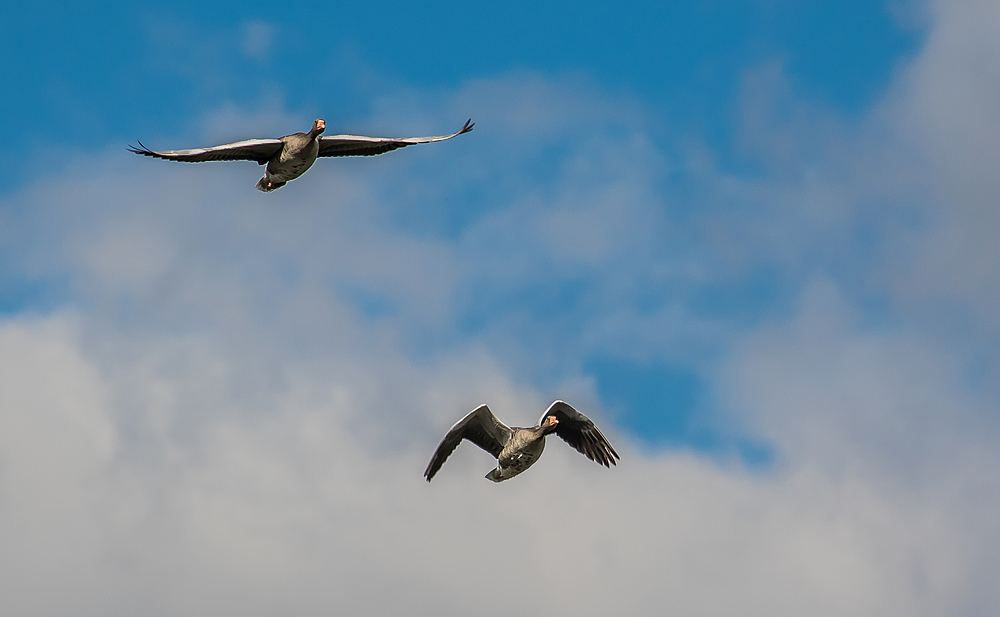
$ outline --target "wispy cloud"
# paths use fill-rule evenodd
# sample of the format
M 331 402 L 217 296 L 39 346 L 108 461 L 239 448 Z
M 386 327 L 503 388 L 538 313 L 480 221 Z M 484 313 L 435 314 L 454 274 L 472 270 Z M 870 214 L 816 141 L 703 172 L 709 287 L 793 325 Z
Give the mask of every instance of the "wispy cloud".
M 249 57 L 259 61 L 265 61 L 269 57 L 274 38 L 274 27 L 270 24 L 266 22 L 258 20 L 247 21 L 243 26 L 242 35 L 242 52 Z

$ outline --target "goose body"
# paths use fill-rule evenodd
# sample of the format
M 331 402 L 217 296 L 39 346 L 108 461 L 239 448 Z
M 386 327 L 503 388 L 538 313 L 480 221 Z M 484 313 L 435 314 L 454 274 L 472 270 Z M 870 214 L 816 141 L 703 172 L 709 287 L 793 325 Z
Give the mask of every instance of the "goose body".
M 128 146 L 130 152 L 150 157 L 183 162 L 199 162 L 221 160 L 250 160 L 266 166 L 265 173 L 255 187 L 262 191 L 270 192 L 305 173 L 319 157 L 352 156 L 367 156 L 380 154 L 410 145 L 447 140 L 472 130 L 475 124 L 470 120 L 458 131 L 449 135 L 428 137 L 386 138 L 350 135 L 321 136 L 327 126 L 323 119 L 316 119 L 310 132 L 293 134 L 274 139 L 252 139 L 212 147 L 169 151 L 153 151 L 138 141 L 138 147 Z
M 557 400 L 544 413 L 533 428 L 509 427 L 498 419 L 484 403 L 453 425 L 439 445 L 426 468 L 424 475 L 428 483 L 463 439 L 467 439 L 497 458 L 497 466 L 484 477 L 498 483 L 524 472 L 539 459 L 544 449 L 546 435 L 554 433 L 574 448 L 592 460 L 609 467 L 620 458 L 611 445 L 592 421 L 567 403 Z
M 309 133 L 297 133 L 279 138 L 283 145 L 280 151 L 267 162 L 264 176 L 257 182 L 256 189 L 266 192 L 270 192 L 279 188 L 289 181 L 302 175 L 315 162 L 319 155 L 319 136 L 325 129 L 325 120 L 317 119 Z

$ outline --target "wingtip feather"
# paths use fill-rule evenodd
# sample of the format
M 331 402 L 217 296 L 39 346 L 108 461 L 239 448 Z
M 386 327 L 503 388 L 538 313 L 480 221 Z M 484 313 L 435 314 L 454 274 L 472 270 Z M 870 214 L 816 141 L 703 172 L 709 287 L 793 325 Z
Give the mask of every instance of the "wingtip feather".
M 127 146 L 127 150 L 132 153 L 143 155 L 152 155 L 155 153 L 147 147 L 140 141 L 136 140 L 139 147 L 135 147 L 130 144 Z

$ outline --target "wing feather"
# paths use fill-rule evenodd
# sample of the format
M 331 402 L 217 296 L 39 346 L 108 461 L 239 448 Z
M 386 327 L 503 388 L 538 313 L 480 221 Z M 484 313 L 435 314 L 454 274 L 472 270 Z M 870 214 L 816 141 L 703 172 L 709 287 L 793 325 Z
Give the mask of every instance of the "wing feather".
M 439 445 L 426 468 L 424 475 L 429 482 L 463 439 L 469 440 L 495 457 L 499 457 L 502 448 L 509 442 L 512 432 L 510 428 L 494 416 L 487 405 L 483 404 L 468 414 L 452 426 Z
M 319 140 L 319 157 L 352 156 L 368 156 L 380 154 L 410 145 L 424 143 L 436 142 L 450 139 L 473 130 L 474 124 L 470 118 L 460 130 L 450 135 L 426 137 L 394 138 L 386 138 L 350 135 L 321 136 Z
M 541 426 L 547 417 L 553 416 L 559 421 L 554 432 L 572 447 L 590 459 L 607 467 L 617 464 L 615 459 L 621 459 L 617 453 L 602 433 L 588 417 L 576 410 L 566 402 L 556 400 L 542 416 L 538 422 Z
M 283 142 L 279 139 L 252 139 L 211 147 L 169 151 L 154 151 L 146 147 L 139 141 L 137 147 L 129 145 L 128 150 L 134 153 L 161 159 L 185 162 L 223 161 L 236 160 L 250 160 L 263 164 L 267 162 L 283 148 Z

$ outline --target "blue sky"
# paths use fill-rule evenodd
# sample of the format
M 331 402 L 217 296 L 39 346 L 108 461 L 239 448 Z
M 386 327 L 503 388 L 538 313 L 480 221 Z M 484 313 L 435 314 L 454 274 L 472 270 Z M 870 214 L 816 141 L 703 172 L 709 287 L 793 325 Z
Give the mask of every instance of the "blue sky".
M 329 115 L 331 124 L 358 122 L 378 99 L 399 91 L 453 89 L 468 81 L 513 72 L 574 76 L 594 87 L 629 97 L 648 109 L 643 128 L 654 140 L 698 139 L 736 169 L 754 168 L 754 157 L 741 157 L 734 147 L 737 99 L 741 70 L 777 59 L 783 66 L 790 91 L 846 114 L 857 114 L 888 82 L 894 65 L 915 46 L 917 31 L 904 26 L 878 3 L 704 3 L 681 6 L 588 7 L 574 3 L 520 3 L 498 11 L 494 5 L 441 4 L 429 9 L 405 3 L 335 6 L 295 4 L 266 19 L 245 3 L 175 4 L 155 9 L 129 3 L 107 6 L 53 4 L 46 9 L 17 7 L 4 37 L 5 57 L 30 57 L 32 61 L 12 63 L 13 77 L 3 112 L 5 133 L 36 152 L 29 160 L 10 150 L 0 163 L 33 181 L 43 170 L 30 162 L 53 143 L 75 150 L 114 148 L 134 140 L 194 139 L 192 123 L 204 111 L 227 106 L 283 105 L 306 115 Z M 712 408 L 686 393 L 703 387 L 687 366 L 633 367 L 636 374 L 692 375 L 685 385 L 657 387 L 657 379 L 638 380 L 631 388 L 616 387 L 617 370 L 601 370 L 625 359 L 586 358 L 603 394 L 620 407 L 644 410 L 643 399 L 660 401 L 655 410 L 627 414 L 626 425 L 657 426 L 668 432 L 688 432 L 687 420 Z M 695 309 L 738 320 L 757 321 L 784 299 L 774 271 L 764 266 L 748 280 L 701 286 L 691 296 Z M 558 307 L 565 295 L 587 294 L 588 283 L 581 278 L 538 281 L 545 289 L 521 287 L 497 303 L 533 303 L 537 323 L 560 320 L 570 309 Z M 455 197 L 442 221 L 417 208 L 401 212 L 401 224 L 419 232 L 460 233 L 488 200 L 476 194 Z M 17 307 L 54 294 L 12 274 L 4 304 Z M 530 164 L 541 174 L 560 164 L 560 151 L 541 152 Z M 698 186 L 665 209 L 696 209 Z M 657 177 L 670 191 L 682 191 L 683 175 Z M 480 120 L 478 138 L 488 139 L 492 127 Z M 31 146 L 41 129 L 45 146 Z M 666 436 L 646 430 L 640 434 L 658 440 Z M 578 314 L 572 320 L 574 330 L 587 316 Z M 480 314 L 466 319 L 474 332 Z M 650 423 L 641 414 L 657 416 Z
M 277 16 L 252 3 L 173 3 L 158 7 L 125 3 L 50 3 L 10 6 L 2 41 L 4 57 L 21 59 L 7 65 L 8 90 L 2 108 L 7 134 L 30 143 L 40 137 L 63 145 L 120 143 L 153 126 L 165 136 L 176 135 L 197 112 L 235 101 L 268 100 L 276 91 L 295 98 L 292 106 L 355 118 L 368 110 L 374 99 L 363 90 L 455 88 L 470 79 L 523 70 L 554 74 L 579 73 L 612 91 L 633 95 L 659 110 L 649 128 L 654 131 L 691 132 L 724 145 L 731 141 L 739 76 L 746 67 L 781 58 L 794 91 L 849 113 L 859 113 L 887 84 L 894 65 L 915 47 L 919 31 L 895 18 L 881 3 L 796 2 L 776 1 L 616 7 L 570 3 L 514 3 L 499 12 L 493 4 L 437 3 L 428 8 L 405 3 L 326 5 L 287 3 Z M 17 165 L 20 157 L 6 153 L 3 165 Z
M 33 4 L 8 7 L 0 32 L 6 74 L 0 121 L 11 146 L 0 153 L 7 180 L 0 192 L 0 520 L 0 605 L 10 614 L 264 614 L 339 610 L 463 614 L 498 570 L 542 610 L 634 614 L 983 615 L 995 603 L 1000 417 L 1000 260 L 996 251 L 1000 166 L 1000 11 L 990 2 L 802 2 L 759 0 L 653 6 L 567 3 L 314 4 L 310 3 Z M 492 461 L 471 445 L 460 447 L 429 487 L 419 475 L 446 427 L 483 401 L 511 425 L 530 424 L 557 397 L 593 417 L 623 457 L 609 472 L 554 441 L 531 473 L 497 487 L 482 479 Z M 473 133 L 372 158 L 320 160 L 306 175 L 272 194 L 254 191 L 260 169 L 251 163 L 184 165 L 136 157 L 124 149 L 138 138 L 153 149 L 174 149 L 303 131 L 321 116 L 331 132 L 390 136 L 441 135 L 475 119 Z

